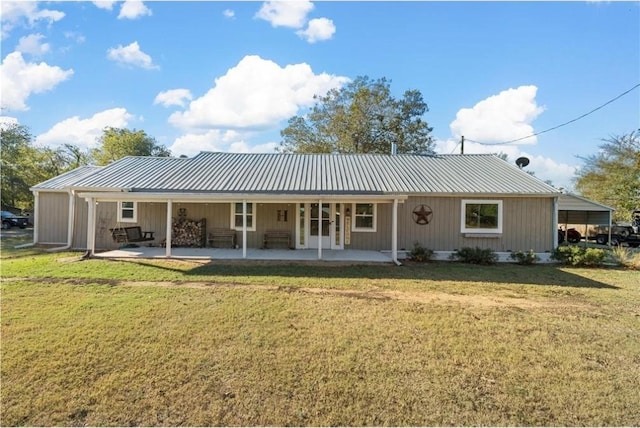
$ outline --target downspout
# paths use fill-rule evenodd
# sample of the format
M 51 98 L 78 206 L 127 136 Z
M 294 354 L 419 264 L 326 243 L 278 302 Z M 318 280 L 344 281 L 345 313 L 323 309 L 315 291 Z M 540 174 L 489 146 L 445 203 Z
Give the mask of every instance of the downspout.
M 68 227 L 67 242 L 64 246 L 53 248 L 46 250 L 49 252 L 54 252 L 66 250 L 70 249 L 72 245 L 73 239 L 74 228 L 75 216 L 75 192 L 69 188 L 68 192 L 69 196 L 69 200 L 68 211 L 69 209 L 68 218 Z M 35 235 L 35 223 L 34 225 L 34 237 Z
M 393 199 L 392 218 L 392 260 L 396 265 L 400 266 L 402 264 L 398 260 L 397 242 L 398 240 L 398 199 Z

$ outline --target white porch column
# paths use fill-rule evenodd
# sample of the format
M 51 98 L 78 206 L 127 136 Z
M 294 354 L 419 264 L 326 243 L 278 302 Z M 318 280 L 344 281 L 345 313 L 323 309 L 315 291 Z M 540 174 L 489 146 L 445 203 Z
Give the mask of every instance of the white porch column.
M 69 191 L 68 220 L 68 225 L 67 244 L 70 248 L 73 244 L 74 225 L 75 219 L 75 192 L 72 190 Z
M 88 198 L 88 205 L 87 244 L 87 250 L 89 251 L 89 255 L 93 255 L 95 252 L 95 235 L 96 213 L 96 204 L 95 199 L 91 197 L 92 198 Z
M 554 249 L 558 247 L 558 199 L 556 196 L 553 200 L 552 206 L 553 208 L 552 212 L 552 216 L 553 240 L 552 238 L 553 245 L 553 249 Z
M 322 243 L 323 229 L 323 218 L 322 201 L 321 198 L 318 202 L 319 207 L 318 218 L 318 223 L 319 221 L 318 228 L 318 260 L 322 260 Z
M 172 232 L 172 200 L 168 198 L 167 202 L 166 225 L 166 233 L 165 246 L 166 250 L 165 255 L 167 257 L 171 257 L 171 248 L 172 242 L 171 244 Z
M 246 246 L 247 238 L 247 202 L 248 201 L 244 200 L 242 201 L 243 207 L 242 205 L 243 215 L 243 227 L 242 234 L 243 246 L 242 257 L 245 258 L 247 257 L 247 244 Z M 254 220 L 255 218 L 255 213 L 253 213 L 254 215 Z
M 398 199 L 393 199 L 392 218 L 392 243 L 391 241 L 392 246 L 391 250 L 392 254 L 392 259 L 394 263 L 398 263 L 397 254 L 397 247 L 398 233 L 397 229 L 398 223 Z
M 38 226 L 39 220 L 39 194 L 38 190 L 33 192 L 34 196 L 34 208 L 33 227 L 34 225 L 33 232 L 33 241 L 34 245 L 38 243 L 38 238 L 39 224 Z

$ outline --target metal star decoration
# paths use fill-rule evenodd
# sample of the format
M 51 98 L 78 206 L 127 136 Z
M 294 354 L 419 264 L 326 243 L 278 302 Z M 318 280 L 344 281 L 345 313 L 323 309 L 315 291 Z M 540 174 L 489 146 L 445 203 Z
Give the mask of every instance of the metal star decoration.
M 412 213 L 415 223 L 420 225 L 424 225 L 429 224 L 433 215 L 433 211 L 431 209 L 428 205 L 420 205 L 415 207 Z

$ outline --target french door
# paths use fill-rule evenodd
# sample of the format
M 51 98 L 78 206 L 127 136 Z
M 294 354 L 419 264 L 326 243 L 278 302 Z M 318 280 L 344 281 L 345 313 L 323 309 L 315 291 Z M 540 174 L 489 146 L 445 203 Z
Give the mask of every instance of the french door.
M 298 205 L 298 248 L 318 248 L 321 244 L 324 249 L 343 249 L 344 229 L 343 211 L 344 204 L 336 203 L 309 203 Z

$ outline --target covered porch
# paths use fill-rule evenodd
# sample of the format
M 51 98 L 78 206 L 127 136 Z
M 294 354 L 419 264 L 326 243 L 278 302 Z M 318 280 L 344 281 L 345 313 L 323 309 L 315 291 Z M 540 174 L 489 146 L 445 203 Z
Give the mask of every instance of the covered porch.
M 246 249 L 246 253 L 241 249 L 209 248 L 173 248 L 170 257 L 180 259 L 238 260 L 304 261 L 318 261 L 318 254 L 316 249 L 299 249 L 295 250 L 281 249 Z M 375 251 L 347 249 L 348 250 L 323 250 L 322 261 L 333 262 L 358 262 L 389 263 L 393 262 L 391 254 Z M 137 258 L 144 259 L 167 258 L 166 248 L 141 246 L 136 248 L 125 248 L 95 253 L 93 257 L 106 258 Z

